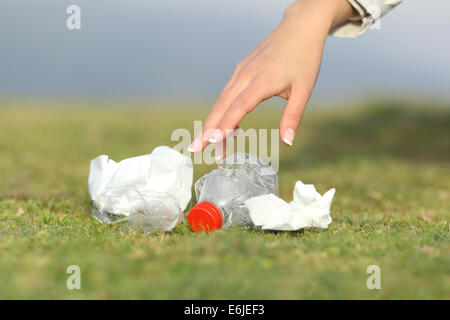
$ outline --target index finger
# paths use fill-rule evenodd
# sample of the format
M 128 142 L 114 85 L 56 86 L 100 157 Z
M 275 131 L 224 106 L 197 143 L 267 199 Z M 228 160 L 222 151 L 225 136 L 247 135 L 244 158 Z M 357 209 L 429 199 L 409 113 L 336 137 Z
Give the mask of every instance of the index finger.
M 189 146 L 188 151 L 192 152 L 197 153 L 201 151 L 210 143 L 209 140 L 211 136 L 214 132 L 223 117 L 227 111 L 231 103 L 238 94 L 242 91 L 243 87 L 242 83 L 236 83 L 223 91 L 220 95 L 209 114 L 207 118 L 200 134 L 195 139 L 193 143 Z

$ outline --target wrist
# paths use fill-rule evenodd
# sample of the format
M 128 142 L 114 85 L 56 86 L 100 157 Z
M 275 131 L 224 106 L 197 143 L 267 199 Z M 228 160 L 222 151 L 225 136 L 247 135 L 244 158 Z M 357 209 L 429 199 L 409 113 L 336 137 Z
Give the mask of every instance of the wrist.
M 348 20 L 354 13 L 354 9 L 347 0 L 297 0 L 286 9 L 284 15 L 283 20 L 293 20 L 307 22 L 310 26 L 320 28 L 328 33 L 334 27 Z

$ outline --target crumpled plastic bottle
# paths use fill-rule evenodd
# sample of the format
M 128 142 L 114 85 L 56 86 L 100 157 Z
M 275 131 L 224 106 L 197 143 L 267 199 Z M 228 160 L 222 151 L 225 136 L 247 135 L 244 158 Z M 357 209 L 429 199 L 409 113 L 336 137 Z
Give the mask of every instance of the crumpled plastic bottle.
M 105 192 L 99 195 L 97 204 L 94 205 L 92 215 L 95 219 L 105 224 L 115 224 L 127 221 L 126 227 L 134 231 L 141 231 L 148 233 L 166 231 L 170 231 L 179 223 L 183 220 L 183 213 L 176 198 L 169 193 L 150 190 L 137 186 L 122 186 Z
M 274 169 L 268 164 L 262 160 L 256 157 L 246 153 L 236 153 L 224 159 L 220 164 L 218 168 L 205 175 L 198 180 L 195 185 L 196 198 L 198 203 L 191 209 L 188 215 L 188 221 L 191 227 L 195 231 L 207 231 L 211 232 L 220 228 L 225 229 L 237 225 L 248 228 L 253 226 L 248 210 L 244 202 L 248 199 L 260 195 L 272 193 L 278 196 L 278 178 Z
M 159 146 L 149 154 L 130 158 L 117 162 L 104 155 L 97 157 L 91 161 L 88 182 L 90 195 L 93 202 L 92 216 L 97 220 L 105 224 L 113 224 L 127 221 L 126 226 L 133 230 L 141 230 L 147 233 L 162 231 L 170 231 L 183 220 L 183 211 L 187 206 L 191 198 L 191 192 L 193 173 L 193 164 L 190 158 L 167 146 Z

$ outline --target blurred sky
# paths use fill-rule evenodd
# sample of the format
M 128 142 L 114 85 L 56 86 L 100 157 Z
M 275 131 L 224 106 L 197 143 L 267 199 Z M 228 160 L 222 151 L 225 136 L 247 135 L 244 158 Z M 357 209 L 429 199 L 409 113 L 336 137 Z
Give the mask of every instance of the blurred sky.
M 241 59 L 279 23 L 284 10 L 292 1 L 276 0 L 90 0 L 0 0 L 0 97 L 86 97 L 189 98 L 216 97 L 229 78 L 237 61 Z M 357 39 L 328 38 L 321 72 L 314 96 L 328 98 L 383 93 L 423 94 L 450 97 L 450 1 L 438 0 L 407 0 L 382 19 L 380 30 L 373 30 Z M 82 13 L 82 30 L 67 30 L 66 25 L 66 8 L 71 4 L 80 5 Z

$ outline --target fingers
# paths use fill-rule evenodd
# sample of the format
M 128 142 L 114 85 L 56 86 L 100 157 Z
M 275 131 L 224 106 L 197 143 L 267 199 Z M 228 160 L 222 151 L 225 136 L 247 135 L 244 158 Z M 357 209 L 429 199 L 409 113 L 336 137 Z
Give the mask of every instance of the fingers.
M 209 115 L 202 130 L 202 134 L 192 143 L 188 150 L 191 152 L 199 152 L 205 148 L 209 143 L 216 143 L 215 150 L 216 160 L 222 159 L 226 152 L 226 137 L 234 133 L 238 127 L 239 122 L 260 103 L 276 94 L 271 88 L 265 77 L 259 76 L 252 81 L 244 90 L 237 94 L 241 86 L 233 86 L 222 93 Z M 305 108 L 311 92 L 302 86 L 293 86 L 286 106 L 283 112 L 280 123 L 280 137 L 285 144 L 290 146 L 292 145 Z
M 233 100 L 244 88 L 244 84 L 236 84 L 223 90 L 213 107 L 208 116 L 202 129 L 201 133 L 197 136 L 188 149 L 189 152 L 197 153 L 203 150 L 209 143 L 209 138 L 214 132 L 227 110 L 229 106 Z
M 218 161 L 220 160 L 226 155 L 227 151 L 227 140 L 229 139 L 223 139 L 222 141 L 215 144 L 215 160 Z M 237 135 L 239 132 L 239 126 L 237 126 L 231 133 L 227 134 L 227 137 L 225 138 L 230 138 L 234 139 Z
M 297 87 L 293 87 L 286 106 L 283 112 L 280 123 L 280 137 L 285 144 L 291 146 L 293 143 L 296 133 L 298 127 L 300 123 L 305 107 L 310 95 L 310 93 L 301 88 Z
M 246 62 L 242 61 L 236 65 L 235 70 L 231 78 L 219 96 L 207 118 L 200 134 L 199 134 L 188 148 L 189 152 L 197 153 L 201 151 L 210 143 L 209 141 L 224 115 L 227 111 L 232 101 L 247 87 L 250 80 L 250 73 L 247 69 L 246 72 L 242 72 Z
M 273 92 L 269 88 L 264 77 L 258 77 L 250 83 L 250 85 L 235 98 L 224 115 L 219 124 L 216 131 L 210 136 L 209 142 L 214 143 L 220 142 L 227 134 L 227 131 L 237 127 L 240 121 L 261 102 L 273 96 Z
M 267 84 L 263 81 L 263 77 L 256 77 L 253 81 L 250 77 L 251 72 L 247 68 L 245 72 L 240 72 L 234 84 L 226 87 L 219 97 L 207 118 L 200 134 L 189 147 L 188 151 L 196 153 L 201 151 L 210 143 L 215 143 L 221 141 L 227 134 L 227 129 L 231 131 L 237 126 L 240 120 L 260 102 L 271 96 L 266 88 Z

